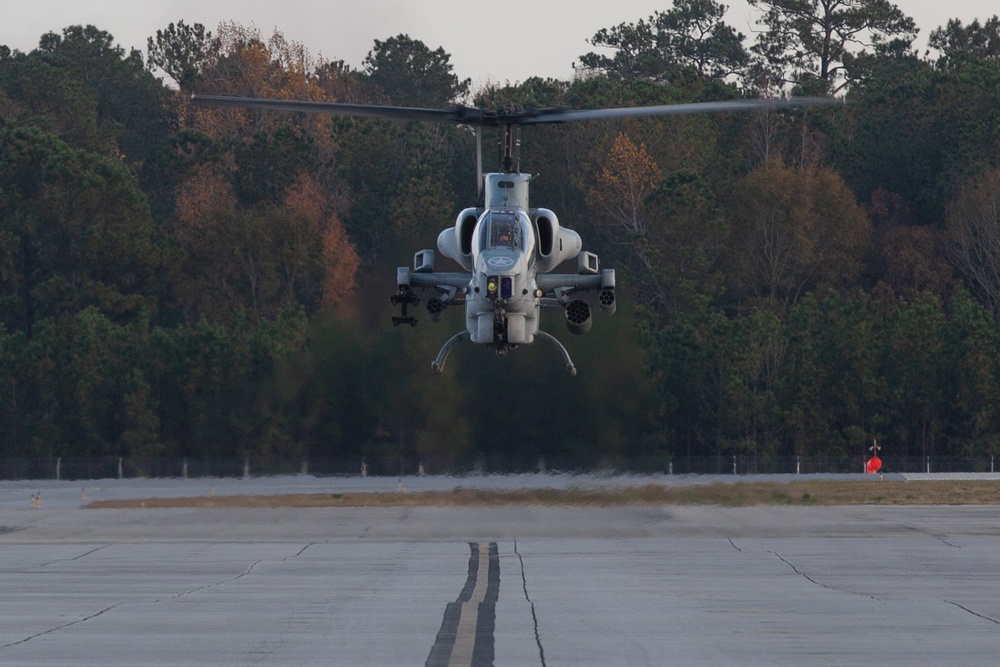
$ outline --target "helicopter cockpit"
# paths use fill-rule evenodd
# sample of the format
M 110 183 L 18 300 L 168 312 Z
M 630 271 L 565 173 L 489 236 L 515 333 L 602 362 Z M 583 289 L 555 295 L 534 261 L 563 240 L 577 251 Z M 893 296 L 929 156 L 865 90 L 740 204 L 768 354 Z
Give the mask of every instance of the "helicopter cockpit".
M 481 225 L 480 236 L 480 246 L 482 250 L 507 248 L 516 250 L 532 251 L 533 241 L 530 223 L 526 215 L 518 211 L 497 210 L 487 212 Z

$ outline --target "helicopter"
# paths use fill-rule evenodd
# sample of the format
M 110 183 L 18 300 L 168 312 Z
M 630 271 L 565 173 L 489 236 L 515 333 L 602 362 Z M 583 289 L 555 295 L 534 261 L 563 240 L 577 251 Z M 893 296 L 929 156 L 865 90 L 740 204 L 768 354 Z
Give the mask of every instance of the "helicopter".
M 811 97 L 733 100 L 665 105 L 577 110 L 564 107 L 486 109 L 464 106 L 441 109 L 192 94 L 191 101 L 208 105 L 454 124 L 470 126 L 476 129 L 478 205 L 459 212 L 453 226 L 446 227 L 437 237 L 437 251 L 460 265 L 462 272 L 437 272 L 435 251 L 427 248 L 414 253 L 413 267 L 398 267 L 395 292 L 389 301 L 400 308 L 400 315 L 391 317 L 393 325 L 417 325 L 417 318 L 408 310 L 421 302 L 414 290 L 433 290 L 438 293 L 425 304 L 432 321 L 440 320 L 446 307 L 465 305 L 465 327 L 446 341 L 430 367 L 440 375 L 453 348 L 464 340 L 494 348 L 497 355 L 505 358 L 510 350 L 542 338 L 558 349 L 571 377 L 578 372 L 565 346 L 554 336 L 540 329 L 541 308 L 563 308 L 567 331 L 579 336 L 591 329 L 593 308 L 578 293 L 596 291 L 599 309 L 606 315 L 614 314 L 617 306 L 615 269 L 601 268 L 598 255 L 584 250 L 580 234 L 561 224 L 556 214 L 547 208 L 532 208 L 529 203 L 529 184 L 534 176 L 520 171 L 520 126 L 605 119 L 755 110 L 774 110 L 837 103 L 836 99 Z M 502 156 L 498 172 L 482 172 L 482 129 L 497 128 L 501 136 Z M 575 259 L 576 273 L 553 273 L 559 266 Z

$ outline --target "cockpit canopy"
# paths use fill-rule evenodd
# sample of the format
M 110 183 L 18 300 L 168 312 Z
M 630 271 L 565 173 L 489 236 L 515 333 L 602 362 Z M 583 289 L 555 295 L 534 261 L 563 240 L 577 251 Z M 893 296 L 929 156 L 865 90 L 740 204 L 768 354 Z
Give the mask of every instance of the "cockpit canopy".
M 520 250 L 530 253 L 534 248 L 534 237 L 529 219 L 522 211 L 508 210 L 492 210 L 487 212 L 482 216 L 478 230 L 480 250 L 499 248 L 507 248 L 515 250 Z

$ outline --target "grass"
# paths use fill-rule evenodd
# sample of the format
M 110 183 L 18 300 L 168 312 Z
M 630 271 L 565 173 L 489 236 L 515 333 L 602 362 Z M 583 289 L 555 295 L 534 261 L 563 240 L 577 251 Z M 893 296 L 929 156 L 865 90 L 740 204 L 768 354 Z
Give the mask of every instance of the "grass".
M 780 506 L 875 505 L 1000 505 L 1000 483 L 987 481 L 914 481 L 866 482 L 807 481 L 786 483 L 744 483 L 678 487 L 653 484 L 627 488 L 594 488 L 542 489 L 503 491 L 458 488 L 451 491 L 377 493 L 327 493 L 321 494 L 235 495 L 95 501 L 86 506 L 93 509 L 150 508 L 277 508 L 441 506 L 532 506 L 711 505 L 733 507 L 765 505 Z

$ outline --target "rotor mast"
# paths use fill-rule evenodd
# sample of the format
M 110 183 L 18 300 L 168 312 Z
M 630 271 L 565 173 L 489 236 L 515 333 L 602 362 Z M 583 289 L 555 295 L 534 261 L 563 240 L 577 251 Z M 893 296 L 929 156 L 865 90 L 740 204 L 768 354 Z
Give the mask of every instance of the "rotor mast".
M 513 173 L 520 172 L 520 125 L 513 123 L 505 123 L 502 127 L 503 136 L 502 140 L 503 144 L 503 155 L 501 163 L 501 170 L 506 173 Z

